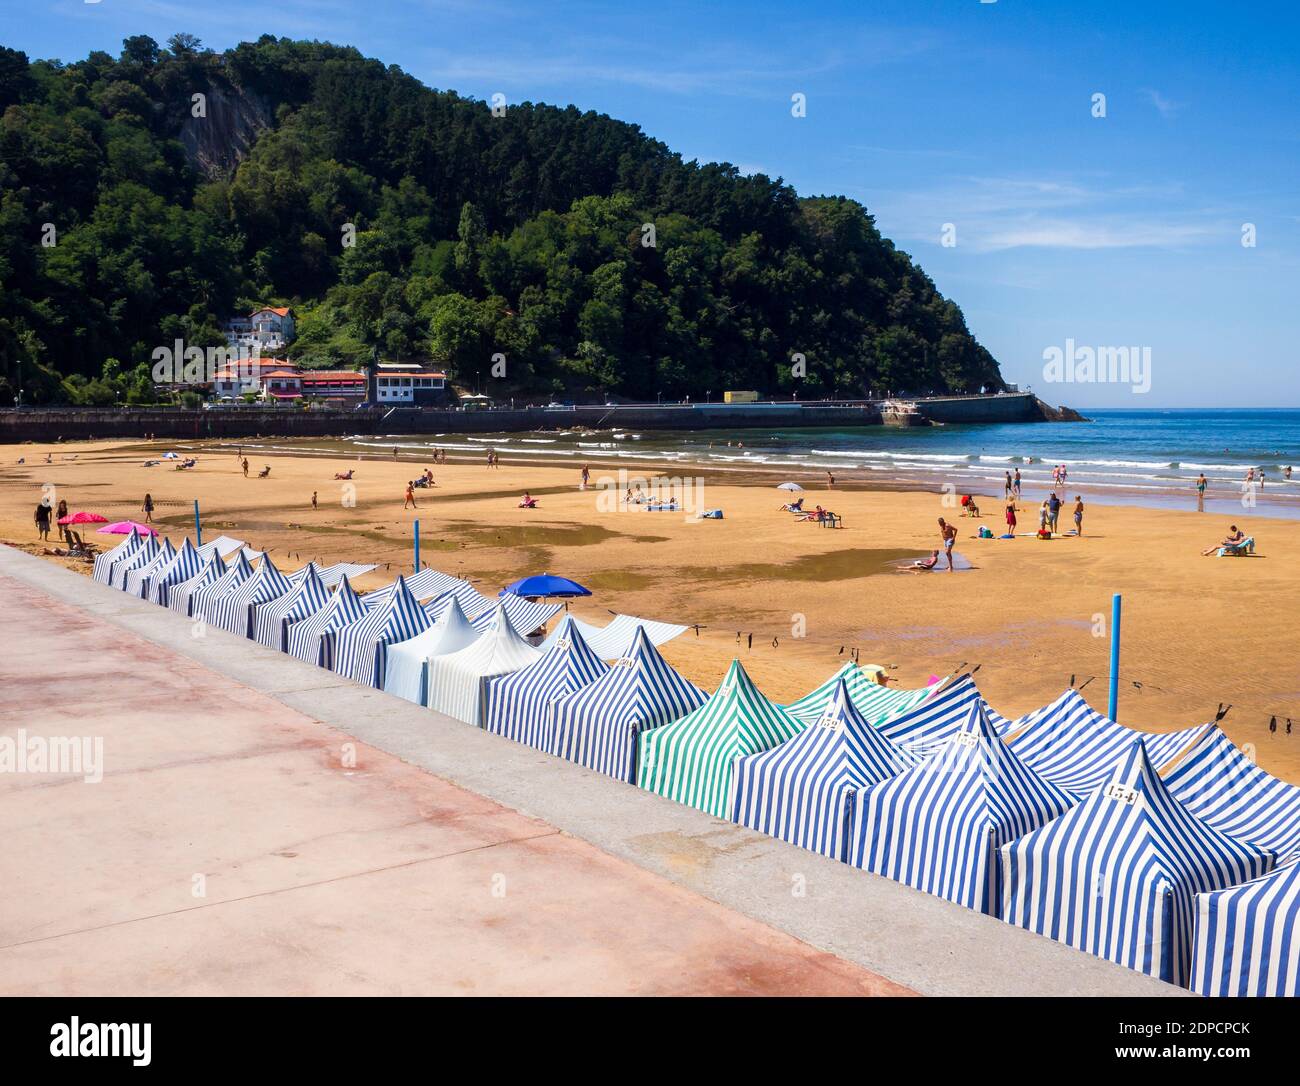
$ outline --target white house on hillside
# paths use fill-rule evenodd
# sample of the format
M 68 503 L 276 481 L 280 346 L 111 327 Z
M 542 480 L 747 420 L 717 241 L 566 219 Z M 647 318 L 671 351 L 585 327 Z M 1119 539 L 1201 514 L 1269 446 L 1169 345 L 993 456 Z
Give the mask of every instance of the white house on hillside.
M 224 329 L 230 349 L 263 352 L 272 352 L 284 349 L 295 337 L 295 322 L 292 310 L 287 307 L 262 307 L 254 310 L 248 317 L 235 317 L 227 321 Z

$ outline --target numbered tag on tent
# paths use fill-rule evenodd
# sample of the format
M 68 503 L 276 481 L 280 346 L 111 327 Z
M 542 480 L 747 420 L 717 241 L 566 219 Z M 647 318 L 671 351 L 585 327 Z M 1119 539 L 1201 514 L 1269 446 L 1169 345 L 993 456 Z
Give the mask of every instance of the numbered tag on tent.
M 566 651 L 572 647 L 572 640 L 566 636 L 562 636 L 555 641 L 554 649 L 561 651 Z
M 1106 797 L 1123 804 L 1130 806 L 1136 805 L 1140 797 L 1137 788 L 1117 782 L 1110 782 L 1105 786 L 1103 793 Z
M 817 721 L 817 727 L 839 733 L 844 732 L 844 722 L 842 717 L 833 711 L 828 711 Z
M 613 662 L 612 667 L 631 669 L 635 667 L 636 663 L 635 658 L 626 657 L 621 657 Z
M 726 680 L 718 687 L 717 695 L 721 697 L 729 695 L 735 689 L 735 683 L 731 680 Z
M 959 732 L 954 738 L 955 742 L 960 746 L 971 749 L 978 747 L 979 743 L 979 736 L 972 732 Z

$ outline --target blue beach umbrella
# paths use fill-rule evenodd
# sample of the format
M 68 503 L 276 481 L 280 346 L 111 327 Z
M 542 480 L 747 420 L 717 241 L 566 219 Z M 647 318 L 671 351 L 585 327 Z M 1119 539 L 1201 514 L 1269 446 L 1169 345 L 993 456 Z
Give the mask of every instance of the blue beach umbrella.
M 523 597 L 567 597 L 590 596 L 591 592 L 573 580 L 564 577 L 552 575 L 548 573 L 524 578 L 502 589 L 498 596 L 504 596 L 508 593 Z

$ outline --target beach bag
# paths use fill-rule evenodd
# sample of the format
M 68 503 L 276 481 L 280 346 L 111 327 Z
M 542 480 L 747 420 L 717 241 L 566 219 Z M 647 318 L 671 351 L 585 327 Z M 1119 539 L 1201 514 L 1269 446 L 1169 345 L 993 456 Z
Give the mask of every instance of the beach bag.
M 704 519 L 724 519 L 722 510 L 719 509 L 705 511 L 700 515 Z

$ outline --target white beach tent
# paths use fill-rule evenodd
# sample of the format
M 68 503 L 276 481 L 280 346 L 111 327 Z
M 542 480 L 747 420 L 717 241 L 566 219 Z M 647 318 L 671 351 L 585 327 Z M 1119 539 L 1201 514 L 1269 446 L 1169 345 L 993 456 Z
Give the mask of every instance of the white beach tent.
M 338 563 L 324 567 L 316 566 L 314 562 L 307 565 L 315 568 L 318 579 L 325 588 L 333 588 L 345 577 L 351 580 L 370 572 L 377 568 L 376 564 Z M 309 568 L 305 566 L 303 571 L 296 571 L 305 575 L 304 571 Z
M 1001 740 L 982 704 L 970 708 L 966 722 L 924 763 L 866 789 L 858 795 L 850 863 L 981 912 L 996 915 L 1000 898 L 998 848 L 1064 813 L 1073 802 L 1067 793 L 1039 777 Z
M 869 722 L 875 724 L 908 710 L 924 702 L 941 688 L 942 681 L 917 689 L 891 688 L 878 682 L 874 676 L 882 670 L 873 666 L 865 668 L 847 661 L 837 672 L 800 699 L 784 707 L 799 718 L 809 722 L 819 719 L 832 703 L 842 681 L 856 709 Z
M 327 669 L 333 670 L 335 632 L 342 627 L 358 622 L 368 614 L 361 597 L 355 591 L 345 576 L 327 604 L 316 612 L 292 624 L 287 630 L 286 651 L 297 658 Z
M 657 647 L 669 642 L 687 631 L 691 627 L 639 618 L 629 615 L 614 615 L 603 628 L 569 615 L 589 647 L 601 660 L 612 660 L 620 657 L 632 642 L 633 636 L 638 629 L 644 629 L 650 642 Z M 560 626 L 558 625 L 539 646 L 546 653 L 558 637 Z
M 1273 852 L 1228 837 L 1199 819 L 1173 798 L 1151 763 L 1142 740 L 1134 740 L 1106 784 L 1074 808 L 1001 848 L 1003 920 L 1174 984 L 1186 985 L 1190 967 L 1194 895 L 1247 881 L 1271 870 L 1276 862 Z
M 234 591 L 254 574 L 254 570 L 246 556 L 246 551 L 239 551 L 235 556 L 221 577 L 197 589 L 192 595 L 190 613 L 192 617 L 211 624 L 217 603 L 226 595 Z
M 253 627 L 253 639 L 265 646 L 287 652 L 287 637 L 289 624 L 307 618 L 328 605 L 330 597 L 329 589 L 313 563 L 306 565 L 289 579 L 298 578 L 291 590 L 277 598 L 267 601 L 256 608 Z
M 112 570 L 115 564 L 124 560 L 135 554 L 144 538 L 133 526 L 126 538 L 116 546 L 96 556 L 93 563 L 92 574 L 94 580 L 106 584 L 112 584 Z
M 1121 725 L 1091 707 L 1077 690 L 1069 689 L 1050 704 L 1028 714 L 1002 731 L 1004 738 L 1020 758 L 1040 775 L 1080 799 L 1085 798 L 1109 780 L 1118 761 L 1125 757 L 1134 739 L 1144 739 L 1151 762 L 1159 769 L 1205 734 L 1207 724 L 1163 734 L 1144 733 Z
M 1265 876 L 1236 887 L 1199 894 L 1195 898 L 1194 945 L 1190 989 L 1203 996 L 1300 996 L 1300 864 L 1292 862 Z
M 164 568 L 173 560 L 177 552 L 170 540 L 163 539 L 153 558 L 146 563 L 128 570 L 122 567 L 122 589 L 128 594 L 142 599 L 150 577 Z
M 486 681 L 484 723 L 487 730 L 541 750 L 550 751 L 554 747 L 553 704 L 598 679 L 608 670 L 607 666 L 587 644 L 572 616 L 566 615 L 557 626 L 558 637 L 553 641 L 551 648 L 526 667 L 507 675 L 491 678 Z
M 447 597 L 441 607 L 437 608 L 434 624 L 413 638 L 389 646 L 383 690 L 389 693 L 420 705 L 427 705 L 427 665 L 431 658 L 457 652 L 473 643 L 480 635 L 480 631 L 471 624 L 455 597 Z
M 855 798 L 861 791 L 918 764 L 915 757 L 883 736 L 857 709 L 842 677 L 820 717 L 796 736 L 767 751 L 737 759 L 732 821 L 835 859 L 847 861 Z
M 510 620 L 503 600 L 496 610 L 492 625 L 472 644 L 454 653 L 429 659 L 427 666 L 428 707 L 471 725 L 482 726 L 487 679 L 520 670 L 539 658 L 541 653 L 516 631 Z
M 187 616 L 192 614 L 193 596 L 204 587 L 214 583 L 227 572 L 227 566 L 220 554 L 214 551 L 208 555 L 207 559 L 199 571 L 189 579 L 172 585 L 166 599 L 166 606 L 180 614 Z
M 277 569 L 269 555 L 264 554 L 255 573 L 240 584 L 237 588 L 218 599 L 212 601 L 208 610 L 208 621 L 212 625 L 242 637 L 251 637 L 255 610 L 258 605 L 280 597 L 289 592 L 292 587 L 288 578 Z
M 635 784 L 638 740 L 644 733 L 683 717 L 705 703 L 707 694 L 674 671 L 656 650 L 649 630 L 644 625 L 635 629 L 631 642 L 602 677 L 553 704 L 554 738 L 551 753 L 623 781 Z
M 363 684 L 382 690 L 389 644 L 408 640 L 429 627 L 433 621 L 406 587 L 404 578 L 399 577 L 384 603 L 368 611 L 364 618 L 334 631 L 334 671 Z
M 1284 857 L 1300 851 L 1300 788 L 1271 776 L 1235 746 L 1217 725 L 1210 725 L 1207 734 L 1174 765 L 1166 769 L 1163 779 L 1173 796 L 1210 825 L 1230 836 L 1272 849 Z

